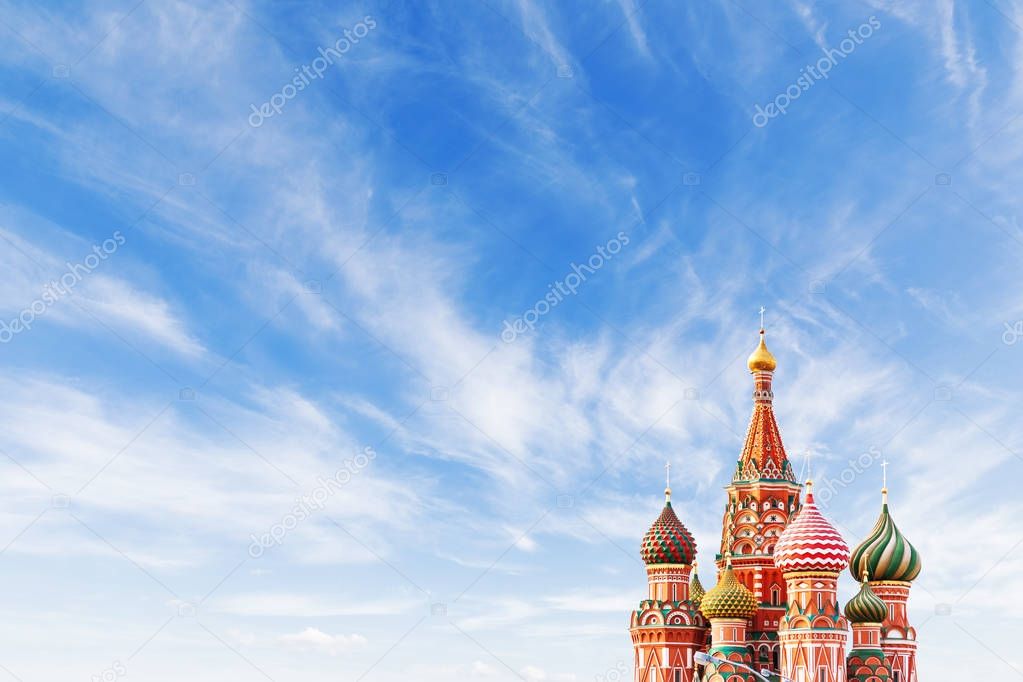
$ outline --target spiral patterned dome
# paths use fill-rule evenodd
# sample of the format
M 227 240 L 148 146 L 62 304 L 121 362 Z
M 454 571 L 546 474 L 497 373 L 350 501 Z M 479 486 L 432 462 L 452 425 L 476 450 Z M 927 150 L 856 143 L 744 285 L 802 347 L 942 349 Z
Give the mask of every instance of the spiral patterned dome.
M 881 514 L 869 536 L 853 551 L 850 570 L 858 579 L 865 571 L 870 581 L 898 581 L 911 582 L 919 575 L 922 565 L 919 553 L 900 532 L 891 517 L 887 501 L 887 492 L 885 491 Z
M 755 595 L 735 577 L 733 569 L 729 563 L 716 586 L 707 592 L 702 599 L 700 610 L 708 619 L 719 618 L 740 618 L 751 619 L 756 613 L 758 605 Z
M 699 609 L 706 592 L 699 577 L 697 564 L 694 562 L 691 576 L 690 587 L 690 601 Z
M 884 601 L 873 592 L 865 578 L 859 592 L 845 606 L 844 612 L 850 623 L 883 623 L 888 615 L 888 608 Z
M 806 498 L 802 508 L 780 536 L 775 546 L 774 555 L 775 564 L 783 573 L 796 572 L 830 572 L 839 573 L 849 564 L 850 550 L 840 534 L 828 520 L 821 514 L 814 501 L 812 481 L 808 481 Z
M 696 555 L 696 546 L 695 541 L 690 533 L 678 518 L 671 505 L 670 492 L 661 513 L 644 536 L 641 547 L 641 557 L 645 564 L 692 564 Z

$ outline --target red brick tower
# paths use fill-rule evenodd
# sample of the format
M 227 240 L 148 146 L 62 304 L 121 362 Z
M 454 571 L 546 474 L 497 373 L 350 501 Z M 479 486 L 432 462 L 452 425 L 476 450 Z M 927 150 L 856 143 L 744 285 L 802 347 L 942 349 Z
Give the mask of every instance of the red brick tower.
M 853 639 L 852 648 L 847 657 L 847 682 L 892 682 L 894 676 L 890 665 L 881 647 L 882 633 L 882 624 L 887 617 L 888 607 L 870 588 L 866 571 L 863 571 L 861 591 L 849 601 L 845 608 L 845 615 L 851 626 Z
M 647 567 L 648 596 L 631 615 L 630 630 L 634 648 L 635 682 L 695 682 L 695 654 L 706 648 L 708 623 L 690 596 L 690 579 L 697 546 L 692 536 L 678 518 L 671 504 L 671 487 L 665 490 L 665 506 L 643 539 L 641 555 Z
M 705 666 L 702 678 L 704 682 L 755 682 L 757 678 L 748 671 L 733 664 L 748 666 L 753 664 L 750 648 L 747 643 L 747 627 L 750 619 L 757 609 L 757 603 L 753 594 L 736 579 L 729 558 L 726 554 L 726 567 L 717 585 L 705 594 L 701 604 L 701 612 L 711 621 L 712 643 L 708 653 L 712 659 Z
M 848 637 L 848 623 L 841 612 L 837 594 L 839 574 L 849 565 L 850 551 L 839 532 L 821 513 L 814 502 L 812 482 L 807 481 L 805 504 L 778 541 L 774 558 L 788 585 L 789 603 L 779 631 L 781 650 L 781 673 L 795 682 L 844 682 L 846 662 L 845 649 Z
M 724 569 L 724 556 L 731 552 L 734 574 L 755 596 L 758 606 L 747 635 L 754 654 L 754 667 L 778 671 L 780 656 L 777 631 L 787 603 L 786 583 L 773 558 L 775 543 L 800 505 L 800 490 L 784 448 L 773 410 L 773 375 L 777 362 L 765 345 L 765 330 L 761 328 L 759 345 L 747 362 L 753 378 L 753 412 L 744 446 L 731 483 L 727 488 L 728 499 L 723 519 L 722 541 L 717 561 L 719 571 Z
M 850 570 L 855 575 L 866 575 L 872 590 L 887 605 L 888 613 L 881 627 L 881 647 L 891 665 L 894 682 L 917 682 L 916 653 L 917 649 L 916 630 L 909 622 L 907 608 L 911 585 L 921 572 L 922 564 L 919 553 L 898 529 L 889 513 L 887 482 L 882 490 L 882 509 L 881 514 L 870 534 L 853 552 Z

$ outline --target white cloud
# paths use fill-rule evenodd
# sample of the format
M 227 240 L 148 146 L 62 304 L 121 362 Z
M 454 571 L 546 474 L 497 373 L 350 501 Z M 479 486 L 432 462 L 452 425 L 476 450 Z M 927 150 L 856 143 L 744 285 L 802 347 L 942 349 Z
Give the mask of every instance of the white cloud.
M 311 651 L 328 654 L 333 656 L 367 646 L 368 640 L 363 636 L 358 634 L 346 635 L 329 635 L 314 627 L 308 627 L 298 633 L 282 635 L 277 640 L 283 644 L 300 651 Z
M 99 243 L 121 244 L 108 253 L 101 248 L 102 260 L 92 261 L 94 246 L 69 232 L 21 209 L 7 205 L 0 208 L 8 225 L 17 225 L 19 231 L 1 230 L 0 237 L 14 248 L 0 249 L 0 256 L 9 275 L 0 289 L 0 304 L 5 322 L 9 323 L 39 301 L 44 301 L 48 285 L 55 282 L 62 286 L 49 290 L 57 292 L 53 301 L 34 317 L 33 328 L 53 323 L 74 327 L 76 330 L 104 334 L 103 324 L 136 340 L 144 338 L 190 359 L 201 357 L 205 351 L 169 300 L 143 290 L 117 273 L 123 273 L 133 259 L 126 253 L 128 237 L 114 230 Z M 19 233 L 50 237 L 61 254 L 23 236 Z M 23 343 L 34 330 L 30 328 L 15 336 L 11 341 Z
M 742 366 L 760 298 L 780 299 L 787 307 L 771 328 L 772 346 L 783 363 L 776 388 L 781 426 L 791 453 L 827 446 L 822 474 L 898 428 L 933 392 L 913 371 L 821 298 L 808 304 L 802 275 L 734 225 L 709 222 L 691 197 L 650 212 L 651 172 L 629 167 L 589 101 L 557 83 L 495 134 L 488 119 L 471 125 L 504 173 L 521 165 L 582 223 L 557 226 L 565 240 L 639 214 L 658 226 L 638 228 L 635 250 L 600 277 L 624 279 L 586 300 L 629 336 L 565 310 L 535 336 L 504 346 L 478 287 L 492 266 L 474 230 L 485 228 L 473 211 L 426 194 L 384 225 L 422 177 L 394 162 L 391 134 L 311 95 L 279 121 L 243 136 L 200 178 L 200 189 L 231 211 L 229 217 L 179 186 L 153 212 L 148 237 L 195 255 L 198 268 L 227 285 L 225 303 L 265 320 L 310 280 L 345 263 L 328 292 L 343 310 L 402 359 L 345 354 L 362 334 L 316 296 L 302 294 L 267 348 L 257 344 L 195 402 L 216 421 L 178 401 L 133 440 L 171 396 L 112 377 L 60 376 L 9 368 L 0 384 L 0 444 L 55 490 L 73 492 L 126 444 L 132 443 L 74 503 L 142 566 L 183 578 L 244 550 L 248 535 L 279 520 L 303 489 L 373 437 L 395 430 L 379 464 L 330 502 L 329 513 L 349 523 L 371 551 L 315 519 L 295 529 L 273 554 L 281 564 L 239 572 L 207 608 L 227 621 L 262 618 L 282 632 L 279 619 L 338 619 L 284 635 L 237 635 L 244 646 L 277 645 L 359 658 L 369 641 L 394 641 L 390 617 L 421 608 L 424 597 L 357 589 L 381 554 L 455 591 L 487 569 L 488 587 L 457 622 L 469 629 L 530 638 L 530 666 L 513 665 L 531 680 L 575 679 L 553 671 L 562 655 L 540 644 L 574 638 L 628 655 L 623 618 L 644 593 L 641 570 L 606 539 L 630 552 L 659 507 L 661 463 L 670 456 L 682 472 L 677 505 L 708 557 L 716 543 L 726 481 L 749 413 L 749 379 Z M 247 106 L 292 69 L 292 58 L 229 4 L 210 11 L 170 3 L 143 7 L 74 73 L 82 87 L 183 166 L 199 168 L 243 127 Z M 891 266 L 891 244 L 870 241 L 907 202 L 914 177 L 896 151 L 874 145 L 869 136 L 842 162 L 839 187 L 830 193 L 813 177 L 786 203 L 781 178 L 768 188 L 724 163 L 706 184 L 775 245 L 828 284 L 860 249 L 868 247 L 828 296 L 910 295 L 947 325 L 960 302 L 980 318 L 975 301 L 905 284 Z M 945 596 L 983 572 L 977 561 L 1020 510 L 1012 503 L 977 513 L 996 477 L 1011 479 L 1012 455 L 960 415 L 930 407 L 888 447 L 905 492 L 896 520 L 925 553 L 923 588 Z M 129 214 L 159 197 L 178 170 L 138 154 L 139 143 L 103 114 L 65 116 L 28 101 L 7 125 L 44 135 L 40 150 L 77 187 Z M 775 68 L 785 46 L 733 7 L 686 10 L 699 35 L 662 47 L 663 30 L 626 0 L 609 8 L 653 70 L 696 67 L 725 97 L 747 107 L 751 86 Z M 189 300 L 177 301 L 152 272 L 99 272 L 81 297 L 110 325 L 194 361 L 217 347 Z M 470 91 L 505 115 L 518 114 L 535 76 L 487 58 L 494 46 L 465 32 L 465 54 L 445 45 L 455 65 L 439 67 L 392 47 L 353 71 L 355 98 L 381 90 L 400 100 L 400 83 L 384 78 L 464 77 Z M 927 3 L 886 5 L 920 33 L 904 35 L 952 86 L 967 94 L 971 126 L 981 127 L 988 62 L 961 5 L 945 2 L 935 16 Z M 121 17 L 104 11 L 80 18 L 25 9 L 10 19 L 29 38 L 75 57 Z M 7 557 L 116 558 L 111 550 L 50 511 L 9 549 Z M 607 546 L 592 570 L 634 580 L 624 589 L 536 590 L 538 572 L 572 551 Z M 0 531 L 13 538 L 50 500 L 51 492 L 12 463 L 1 489 L 14 510 L 0 516 Z M 7 207 L 5 234 L 51 269 L 89 244 L 37 237 L 35 216 Z M 571 33 L 537 3 L 519 0 L 517 18 L 554 64 L 573 64 Z M 6 274 L 0 302 L 12 311 L 35 295 L 42 274 L 11 250 L 0 250 Z M 836 501 L 835 513 L 855 534 L 872 523 L 874 468 Z M 430 679 L 504 674 L 492 663 L 423 661 L 429 646 L 410 637 L 409 656 Z M 981 427 L 1014 448 L 1021 441 L 1010 411 L 966 409 Z M 978 585 L 969 602 L 993 614 L 999 588 L 1019 563 L 1010 557 Z M 836 137 L 840 116 L 823 108 L 800 130 L 807 148 Z M 578 495 L 571 515 L 552 515 L 522 536 L 559 491 L 578 491 L 607 467 L 599 485 Z M 815 6 L 796 2 L 806 39 L 821 44 L 829 19 Z M 735 152 L 800 167 L 767 136 Z M 1013 392 L 967 383 L 962 400 L 1011 404 Z M 53 322 L 78 331 L 89 324 L 71 305 L 53 309 Z M 432 401 L 401 422 L 430 392 L 430 383 L 450 389 L 450 399 Z M 305 575 L 347 579 L 344 596 Z M 1012 170 L 1012 145 L 991 149 Z M 378 630 L 355 636 L 345 618 Z M 336 366 L 316 351 L 337 344 Z M 517 549 L 494 566 L 493 559 L 519 538 Z M 276 589 L 233 580 L 272 579 Z M 291 486 L 264 458 L 301 482 Z M 700 400 L 684 400 L 687 387 L 699 387 Z M 1011 171 L 994 180 L 1015 190 Z M 511 572 L 518 588 L 497 586 Z

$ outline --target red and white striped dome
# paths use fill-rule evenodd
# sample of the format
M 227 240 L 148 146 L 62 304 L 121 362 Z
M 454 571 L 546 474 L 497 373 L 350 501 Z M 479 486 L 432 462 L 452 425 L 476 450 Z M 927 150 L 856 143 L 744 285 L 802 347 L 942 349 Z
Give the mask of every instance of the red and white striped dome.
M 849 548 L 838 531 L 821 513 L 815 504 L 812 489 L 812 482 L 808 481 L 806 498 L 803 506 L 779 538 L 774 550 L 774 560 L 776 565 L 783 573 L 808 571 L 815 572 L 841 572 L 848 566 L 851 554 Z

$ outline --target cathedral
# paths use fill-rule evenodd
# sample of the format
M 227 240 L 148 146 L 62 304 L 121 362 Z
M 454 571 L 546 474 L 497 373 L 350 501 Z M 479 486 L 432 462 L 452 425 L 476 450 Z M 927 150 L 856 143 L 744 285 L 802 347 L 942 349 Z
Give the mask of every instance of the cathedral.
M 767 347 L 762 327 L 759 344 L 747 361 L 753 380 L 753 409 L 747 437 L 726 494 L 720 550 L 715 557 L 717 584 L 705 592 L 698 574 L 695 540 L 672 508 L 669 480 L 664 508 L 642 540 L 641 555 L 647 569 L 648 595 L 631 614 L 630 631 L 634 648 L 634 682 L 916 682 L 916 630 L 908 623 L 907 606 L 911 586 L 921 569 L 920 556 L 895 525 L 889 510 L 887 487 L 882 489 L 881 513 L 870 535 L 853 550 L 815 504 L 812 479 L 800 486 L 785 452 L 774 413 L 772 382 L 777 363 Z M 838 596 L 838 576 L 848 568 L 860 589 L 843 607 Z

